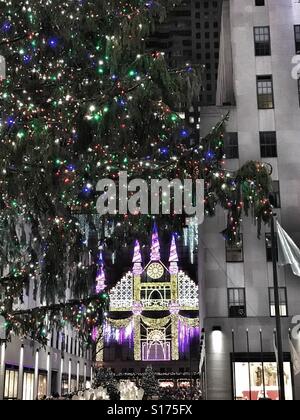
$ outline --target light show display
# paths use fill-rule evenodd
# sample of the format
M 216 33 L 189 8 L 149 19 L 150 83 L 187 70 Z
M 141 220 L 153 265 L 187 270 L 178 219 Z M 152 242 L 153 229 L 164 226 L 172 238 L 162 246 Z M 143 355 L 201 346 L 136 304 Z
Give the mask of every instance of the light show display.
M 159 237 L 156 225 L 154 226 L 151 242 L 151 249 L 149 261 L 143 265 L 140 243 L 136 240 L 133 253 L 133 266 L 131 271 L 127 272 L 110 292 L 110 309 L 103 328 L 103 341 L 99 345 L 104 348 L 114 343 L 131 346 L 134 350 L 134 360 L 150 362 L 161 361 L 172 361 L 179 360 L 189 349 L 191 341 L 199 338 L 199 320 L 198 287 L 192 279 L 179 268 L 179 261 L 176 244 L 176 237 L 172 234 L 168 263 L 168 267 L 161 261 Z M 103 361 L 103 351 L 99 351 L 98 361 Z

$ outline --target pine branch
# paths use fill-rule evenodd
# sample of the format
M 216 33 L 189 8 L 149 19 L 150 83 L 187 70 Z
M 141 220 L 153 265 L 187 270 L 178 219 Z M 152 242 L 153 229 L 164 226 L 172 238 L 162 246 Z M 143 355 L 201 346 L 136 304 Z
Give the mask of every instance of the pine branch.
M 77 299 L 71 300 L 67 302 L 61 302 L 61 303 L 44 306 L 39 306 L 31 309 L 15 311 L 10 314 L 13 316 L 33 315 L 35 312 L 47 314 L 49 312 L 57 312 L 62 310 L 65 311 L 65 310 L 73 308 L 75 306 L 81 305 L 84 306 L 88 306 L 89 304 L 99 302 L 99 295 L 95 295 L 87 298 L 81 299 Z

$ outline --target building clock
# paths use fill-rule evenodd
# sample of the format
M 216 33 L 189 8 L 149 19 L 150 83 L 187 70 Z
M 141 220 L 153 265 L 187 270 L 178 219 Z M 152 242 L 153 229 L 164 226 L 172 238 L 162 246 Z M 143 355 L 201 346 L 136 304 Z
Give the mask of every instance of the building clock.
M 164 272 L 164 269 L 162 265 L 158 263 L 151 263 L 148 268 L 147 270 L 147 274 L 151 279 L 155 280 L 159 279 L 163 276 Z

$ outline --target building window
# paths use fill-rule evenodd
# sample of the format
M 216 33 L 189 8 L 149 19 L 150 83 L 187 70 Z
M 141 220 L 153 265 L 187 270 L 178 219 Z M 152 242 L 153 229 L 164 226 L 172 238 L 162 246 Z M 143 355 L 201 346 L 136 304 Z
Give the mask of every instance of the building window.
M 287 295 L 287 291 L 285 287 L 281 287 L 280 289 L 279 287 L 279 295 L 280 313 L 281 317 L 286 317 L 288 316 Z M 275 297 L 274 288 L 269 288 L 269 295 L 270 311 L 270 315 L 271 317 L 275 317 L 276 313 L 275 312 Z
M 255 0 L 255 6 L 264 6 L 265 4 L 265 0 Z
M 298 86 L 298 91 L 299 105 L 300 107 L 300 74 L 298 74 L 298 78 L 297 82 Z
M 63 374 L 62 378 L 62 382 L 61 395 L 63 395 L 63 396 L 68 394 L 69 387 L 68 382 L 68 376 L 67 374 Z
M 254 27 L 254 33 L 255 51 L 255 55 L 258 56 L 267 56 L 271 54 L 270 28 L 267 26 L 263 26 L 259 27 Z
M 40 399 L 45 396 L 47 395 L 47 373 L 39 373 L 38 378 L 38 398 Z
M 272 242 L 271 235 L 272 234 L 268 233 L 265 235 L 266 247 L 266 257 L 268 262 L 272 262 Z M 276 247 L 277 261 L 278 259 L 278 251 L 277 240 L 275 245 Z
M 243 247 L 243 237 L 244 236 L 240 235 L 239 241 L 235 243 L 226 242 L 226 262 L 229 263 L 243 262 L 244 258 Z
M 295 44 L 296 54 L 300 54 L 300 25 L 296 25 L 294 26 L 295 40 Z
M 5 376 L 4 395 L 4 399 L 7 400 L 16 400 L 18 397 L 18 385 L 19 373 L 17 370 L 13 369 L 6 369 L 5 372 Z
M 278 369 L 275 357 L 271 362 L 269 354 L 251 354 L 250 355 L 239 357 L 235 354 L 234 360 L 243 359 L 240 363 L 239 361 L 233 363 L 233 366 L 234 400 L 249 400 L 256 401 L 264 398 L 275 401 L 279 399 L 278 378 Z M 285 390 L 286 400 L 293 400 L 293 392 L 291 363 L 284 361 L 285 385 Z
M 276 158 L 277 156 L 277 139 L 276 132 L 260 132 L 260 141 L 261 157 L 264 158 Z
M 27 401 L 31 401 L 33 400 L 34 386 L 34 373 L 32 372 L 24 372 L 23 379 L 23 400 Z
M 236 132 L 230 132 L 232 133 L 227 133 L 225 134 L 224 143 L 224 147 L 225 155 L 227 159 L 238 159 L 239 157 L 238 135 L 238 133 Z
M 280 208 L 281 206 L 280 189 L 280 185 L 279 181 L 273 181 L 273 184 L 272 191 L 270 194 L 270 202 L 274 208 Z
M 243 288 L 229 288 L 228 291 L 228 302 L 229 314 L 229 318 L 242 318 L 246 317 L 246 308 L 245 289 Z
M 270 109 L 274 108 L 273 87 L 273 83 L 271 74 L 266 76 L 257 76 L 257 86 L 258 104 L 258 108 L 261 109 Z

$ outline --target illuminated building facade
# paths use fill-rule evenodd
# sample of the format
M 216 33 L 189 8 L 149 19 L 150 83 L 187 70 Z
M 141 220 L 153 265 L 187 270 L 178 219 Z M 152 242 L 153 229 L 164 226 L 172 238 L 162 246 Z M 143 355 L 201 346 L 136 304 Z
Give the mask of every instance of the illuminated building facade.
M 299 71 L 296 65 L 299 61 L 300 43 L 300 2 L 295 0 L 224 0 L 221 30 L 217 107 L 201 107 L 201 135 L 205 136 L 220 119 L 229 112 L 229 118 L 225 140 L 226 167 L 234 171 L 250 160 L 263 161 L 272 167 L 273 188 L 272 201 L 279 222 L 299 247 L 300 241 L 299 206 L 300 200 L 300 175 L 298 138 L 300 129 L 299 95 L 300 91 Z M 256 228 L 248 217 L 243 219 L 241 242 L 232 248 L 220 235 L 226 221 L 227 214 L 220 208 L 215 218 L 206 220 L 199 237 L 201 258 L 205 263 L 199 263 L 200 317 L 206 332 L 206 356 L 207 400 L 256 400 L 262 397 L 278 399 L 278 380 L 274 342 L 275 315 L 273 274 L 270 235 L 270 226 L 263 226 L 261 240 L 257 239 Z M 300 309 L 299 278 L 294 275 L 289 267 L 278 267 L 285 378 L 285 398 L 300 400 L 300 375 L 295 375 L 293 368 L 293 354 L 289 340 L 289 333 L 294 327 Z M 300 355 L 300 340 L 292 337 L 292 345 Z
M 152 234 L 151 251 L 148 263 L 143 264 L 140 243 L 136 241 L 134 249 L 131 271 L 127 272 L 110 292 L 110 310 L 103 331 L 103 349 L 98 358 L 98 364 L 111 368 L 117 373 L 142 373 L 150 363 L 157 373 L 178 373 L 197 372 L 199 364 L 199 314 L 198 287 L 190 277 L 180 270 L 175 235 L 171 239 L 169 258 L 167 264 L 161 261 L 159 237 L 155 226 Z

